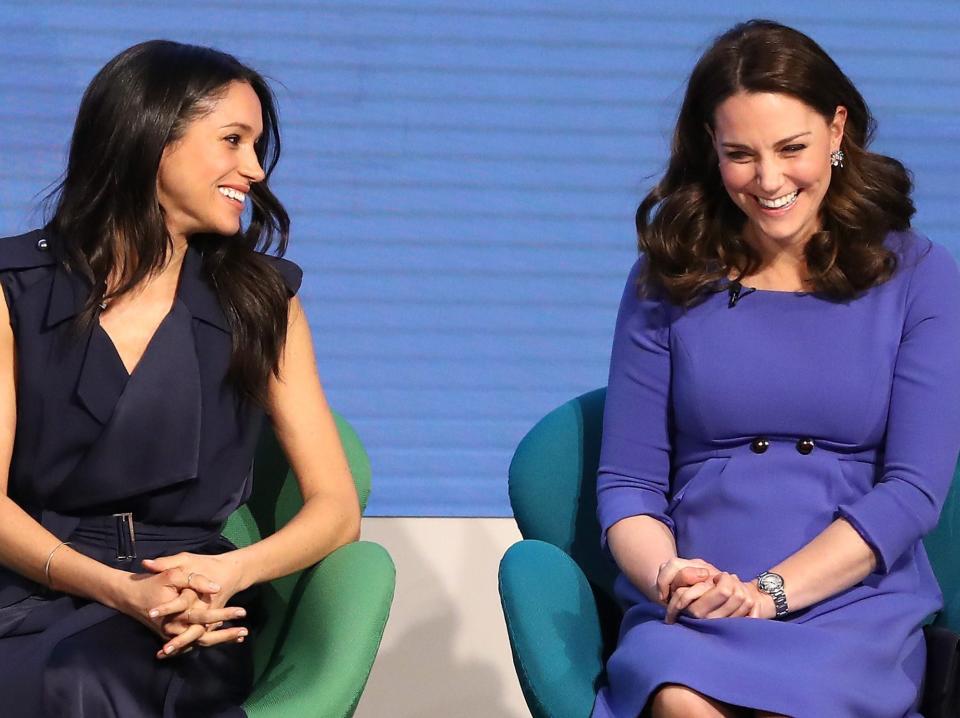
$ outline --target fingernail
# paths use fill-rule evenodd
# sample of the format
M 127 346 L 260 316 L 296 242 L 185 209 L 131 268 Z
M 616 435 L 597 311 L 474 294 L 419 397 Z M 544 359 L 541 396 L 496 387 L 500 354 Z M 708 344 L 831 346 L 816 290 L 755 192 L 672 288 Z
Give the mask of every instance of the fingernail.
M 165 654 L 169 655 L 170 654 L 174 651 L 174 646 L 170 645 L 166 645 L 163 650 Z
M 704 576 L 708 575 L 708 574 L 707 570 L 703 569 L 698 569 L 697 571 L 697 575 L 700 576 Z
M 220 585 L 215 583 L 211 583 L 209 588 L 213 591 L 219 591 L 221 587 L 220 586 Z
M 248 631 L 246 629 L 242 629 L 239 631 L 239 635 L 242 637 L 248 635 Z
M 241 637 L 237 638 L 237 643 L 242 643 L 244 642 L 244 638 L 243 636 L 239 636 Z
M 160 612 L 156 609 L 151 609 L 149 612 L 150 617 L 154 618 L 158 616 Z
M 234 616 L 238 618 L 241 618 L 246 616 L 246 611 L 243 609 L 237 609 L 239 610 L 235 611 Z

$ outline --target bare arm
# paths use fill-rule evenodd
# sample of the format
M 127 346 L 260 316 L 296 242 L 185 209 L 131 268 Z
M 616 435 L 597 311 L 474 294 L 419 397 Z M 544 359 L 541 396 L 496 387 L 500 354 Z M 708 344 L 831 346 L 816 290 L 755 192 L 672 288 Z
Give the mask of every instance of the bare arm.
M 202 574 L 224 588 L 218 603 L 226 601 L 235 593 L 258 583 L 269 581 L 312 565 L 340 546 L 357 539 L 359 535 L 360 513 L 355 487 L 334 420 L 327 404 L 318 375 L 309 327 L 299 299 L 292 298 L 288 334 L 280 366 L 280 378 L 270 377 L 268 409 L 277 437 L 297 478 L 304 503 L 298 513 L 276 533 L 258 542 L 225 554 L 206 556 L 185 553 L 143 562 L 152 572 L 178 567 L 189 574 Z M 182 609 L 178 602 L 159 607 L 162 616 Z
M 279 380 L 272 378 L 270 388 L 270 416 L 279 441 L 297 478 L 304 501 L 303 507 L 287 524 L 273 535 L 233 553 L 242 566 L 243 586 L 272 580 L 312 565 L 340 546 L 359 538 L 360 515 L 358 498 L 348 464 L 341 445 L 338 432 L 319 380 L 309 326 L 299 300 L 295 297 L 291 301 L 291 317 Z
M 652 601 L 660 601 L 660 592 L 657 585 L 658 576 L 662 565 L 677 556 L 675 540 L 672 532 L 663 522 L 646 515 L 627 517 L 610 527 L 607 534 L 607 544 L 617 564 L 634 586 L 638 588 Z

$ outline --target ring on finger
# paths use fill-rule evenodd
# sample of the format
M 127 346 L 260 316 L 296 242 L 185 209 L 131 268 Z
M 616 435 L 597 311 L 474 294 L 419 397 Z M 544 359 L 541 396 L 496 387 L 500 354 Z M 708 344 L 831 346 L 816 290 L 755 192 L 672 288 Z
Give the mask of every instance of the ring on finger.
M 190 572 L 187 577 L 186 580 L 186 584 L 189 588 L 191 586 L 191 582 L 192 578 L 195 574 L 195 572 Z

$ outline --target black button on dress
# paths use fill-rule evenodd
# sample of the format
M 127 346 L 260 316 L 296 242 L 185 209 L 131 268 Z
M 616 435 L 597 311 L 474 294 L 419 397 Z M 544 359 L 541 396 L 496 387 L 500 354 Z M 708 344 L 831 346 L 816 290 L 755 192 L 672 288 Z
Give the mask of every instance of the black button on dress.
M 132 374 L 128 374 L 108 334 L 97 324 L 78 335 L 73 321 L 89 295 L 89 283 L 64 269 L 55 236 L 38 231 L 0 241 L 0 280 L 9 309 L 18 355 L 16 440 L 9 472 L 8 495 L 45 527 L 83 553 L 122 570 L 142 571 L 139 560 L 180 552 L 221 553 L 234 547 L 219 534 L 224 520 L 249 497 L 252 458 L 263 417 L 263 410 L 246 402 L 224 381 L 231 354 L 231 332 L 214 290 L 205 279 L 200 252 L 191 246 L 186 253 L 174 306 L 161 323 Z M 97 603 L 53 593 L 9 570 L 0 568 L 0 696 L 23 717 L 52 715 L 91 718 L 154 716 L 243 716 L 240 705 L 252 686 L 251 636 L 244 644 L 199 649 L 165 662 L 153 657 L 162 640 L 135 620 Z M 131 512 L 136 536 L 137 560 L 118 559 L 116 518 L 118 512 Z M 302 275 L 295 263 L 269 257 L 294 295 Z M 229 605 L 245 605 L 256 620 L 255 590 L 236 597 Z

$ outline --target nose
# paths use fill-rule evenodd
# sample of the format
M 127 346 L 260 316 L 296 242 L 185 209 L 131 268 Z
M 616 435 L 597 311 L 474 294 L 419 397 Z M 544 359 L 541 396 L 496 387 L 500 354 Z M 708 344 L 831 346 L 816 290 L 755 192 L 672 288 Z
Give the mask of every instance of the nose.
M 756 182 L 761 193 L 767 197 L 772 199 L 774 193 L 783 185 L 783 179 L 782 170 L 779 162 L 773 158 L 761 159 L 756 162 Z
M 261 182 L 265 177 L 265 172 L 260 164 L 259 160 L 254 149 L 250 148 L 244 154 L 243 161 L 240 168 L 240 172 L 246 179 L 252 183 Z

